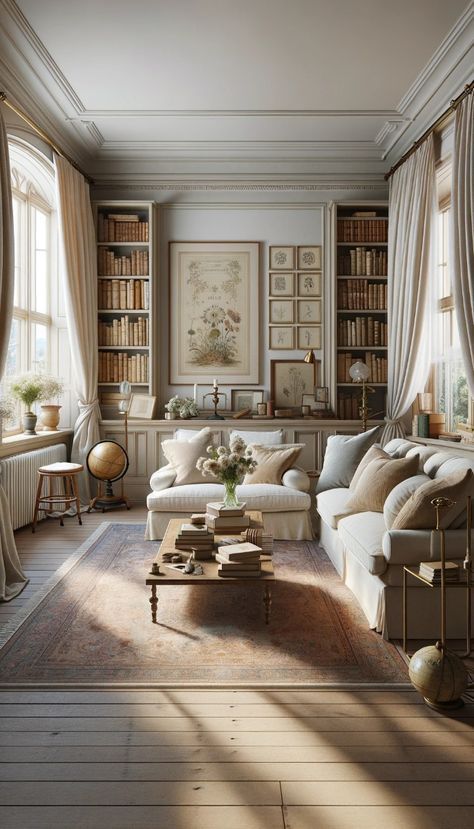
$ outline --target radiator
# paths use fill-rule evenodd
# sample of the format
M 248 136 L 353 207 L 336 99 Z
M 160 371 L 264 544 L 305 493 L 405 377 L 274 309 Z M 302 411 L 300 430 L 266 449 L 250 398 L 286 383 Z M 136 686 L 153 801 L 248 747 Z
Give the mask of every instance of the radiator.
M 31 522 L 33 517 L 36 492 L 38 478 L 37 471 L 40 466 L 60 461 L 66 461 L 66 444 L 56 444 L 52 446 L 6 458 L 0 461 L 0 480 L 6 493 L 9 504 L 13 529 L 21 527 Z

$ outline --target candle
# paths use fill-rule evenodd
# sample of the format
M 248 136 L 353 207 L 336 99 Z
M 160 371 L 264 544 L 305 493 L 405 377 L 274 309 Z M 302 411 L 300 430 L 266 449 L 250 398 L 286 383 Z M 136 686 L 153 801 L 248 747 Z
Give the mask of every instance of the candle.
M 193 398 L 195 403 L 197 403 L 197 384 L 194 384 L 194 393 Z
M 213 383 L 213 387 L 216 388 L 217 388 L 218 384 L 217 382 L 217 378 L 214 378 Z

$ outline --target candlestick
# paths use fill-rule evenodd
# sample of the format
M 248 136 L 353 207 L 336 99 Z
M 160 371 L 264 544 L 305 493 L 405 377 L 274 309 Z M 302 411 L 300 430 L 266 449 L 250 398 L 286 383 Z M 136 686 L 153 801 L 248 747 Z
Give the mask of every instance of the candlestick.
M 195 403 L 197 403 L 197 384 L 194 384 L 194 393 L 193 398 Z
M 217 378 L 214 378 L 213 381 L 213 386 L 214 388 L 218 388 L 218 385 Z
M 218 390 L 217 381 L 218 380 L 214 379 L 213 393 L 211 396 L 214 406 L 214 414 L 208 417 L 208 419 L 220 419 L 224 420 L 225 418 L 217 413 L 217 409 L 220 395 Z M 224 396 L 226 395 L 221 395 Z

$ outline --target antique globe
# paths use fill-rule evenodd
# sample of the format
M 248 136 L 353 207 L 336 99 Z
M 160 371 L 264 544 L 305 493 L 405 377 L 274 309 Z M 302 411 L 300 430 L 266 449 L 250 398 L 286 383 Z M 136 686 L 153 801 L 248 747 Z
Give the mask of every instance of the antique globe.
M 108 508 L 124 505 L 128 507 L 128 503 L 124 496 L 114 496 L 112 483 L 123 478 L 127 471 L 129 464 L 127 452 L 118 442 L 110 440 L 105 440 L 97 442 L 89 451 L 86 461 L 88 471 L 96 480 L 105 483 L 105 495 L 99 490 L 98 495 L 92 499 L 88 511 L 95 508 L 104 510 Z
M 466 667 L 460 658 L 450 650 L 442 650 L 439 645 L 432 645 L 423 648 L 414 653 L 410 660 L 409 671 L 410 680 L 414 686 L 423 696 L 428 705 L 438 710 L 453 709 L 463 705 L 461 696 L 468 686 L 468 675 Z

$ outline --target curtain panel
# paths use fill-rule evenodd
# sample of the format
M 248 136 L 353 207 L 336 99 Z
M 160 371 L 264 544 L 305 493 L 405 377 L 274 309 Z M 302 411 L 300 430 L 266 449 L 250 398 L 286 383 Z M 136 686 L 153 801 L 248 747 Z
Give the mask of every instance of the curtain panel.
M 423 390 L 429 368 L 429 329 L 428 308 L 432 221 L 434 212 L 435 172 L 433 137 L 431 134 L 417 151 L 411 155 L 390 179 L 388 253 L 388 324 L 389 330 L 387 416 L 382 438 L 382 446 L 395 437 L 403 437 L 405 433 L 401 419 L 409 409 L 418 392 Z
M 97 275 L 95 251 L 95 237 L 88 185 L 83 176 L 65 159 L 55 154 L 57 196 L 61 253 L 61 273 L 63 278 L 66 314 L 71 352 L 74 386 L 78 398 L 79 414 L 75 424 L 71 459 L 84 465 L 89 448 L 100 439 L 99 428 L 100 411 L 97 394 L 98 369 L 97 314 Z M 82 503 L 89 503 L 91 494 L 88 473 L 84 470 L 79 484 Z
M 0 379 L 2 378 L 6 363 L 10 335 L 13 305 L 14 287 L 14 245 L 12 200 L 9 157 L 7 136 L 3 116 L 0 110 Z M 23 572 L 16 547 L 7 498 L 0 479 L 0 601 L 7 601 L 18 595 L 29 581 Z

